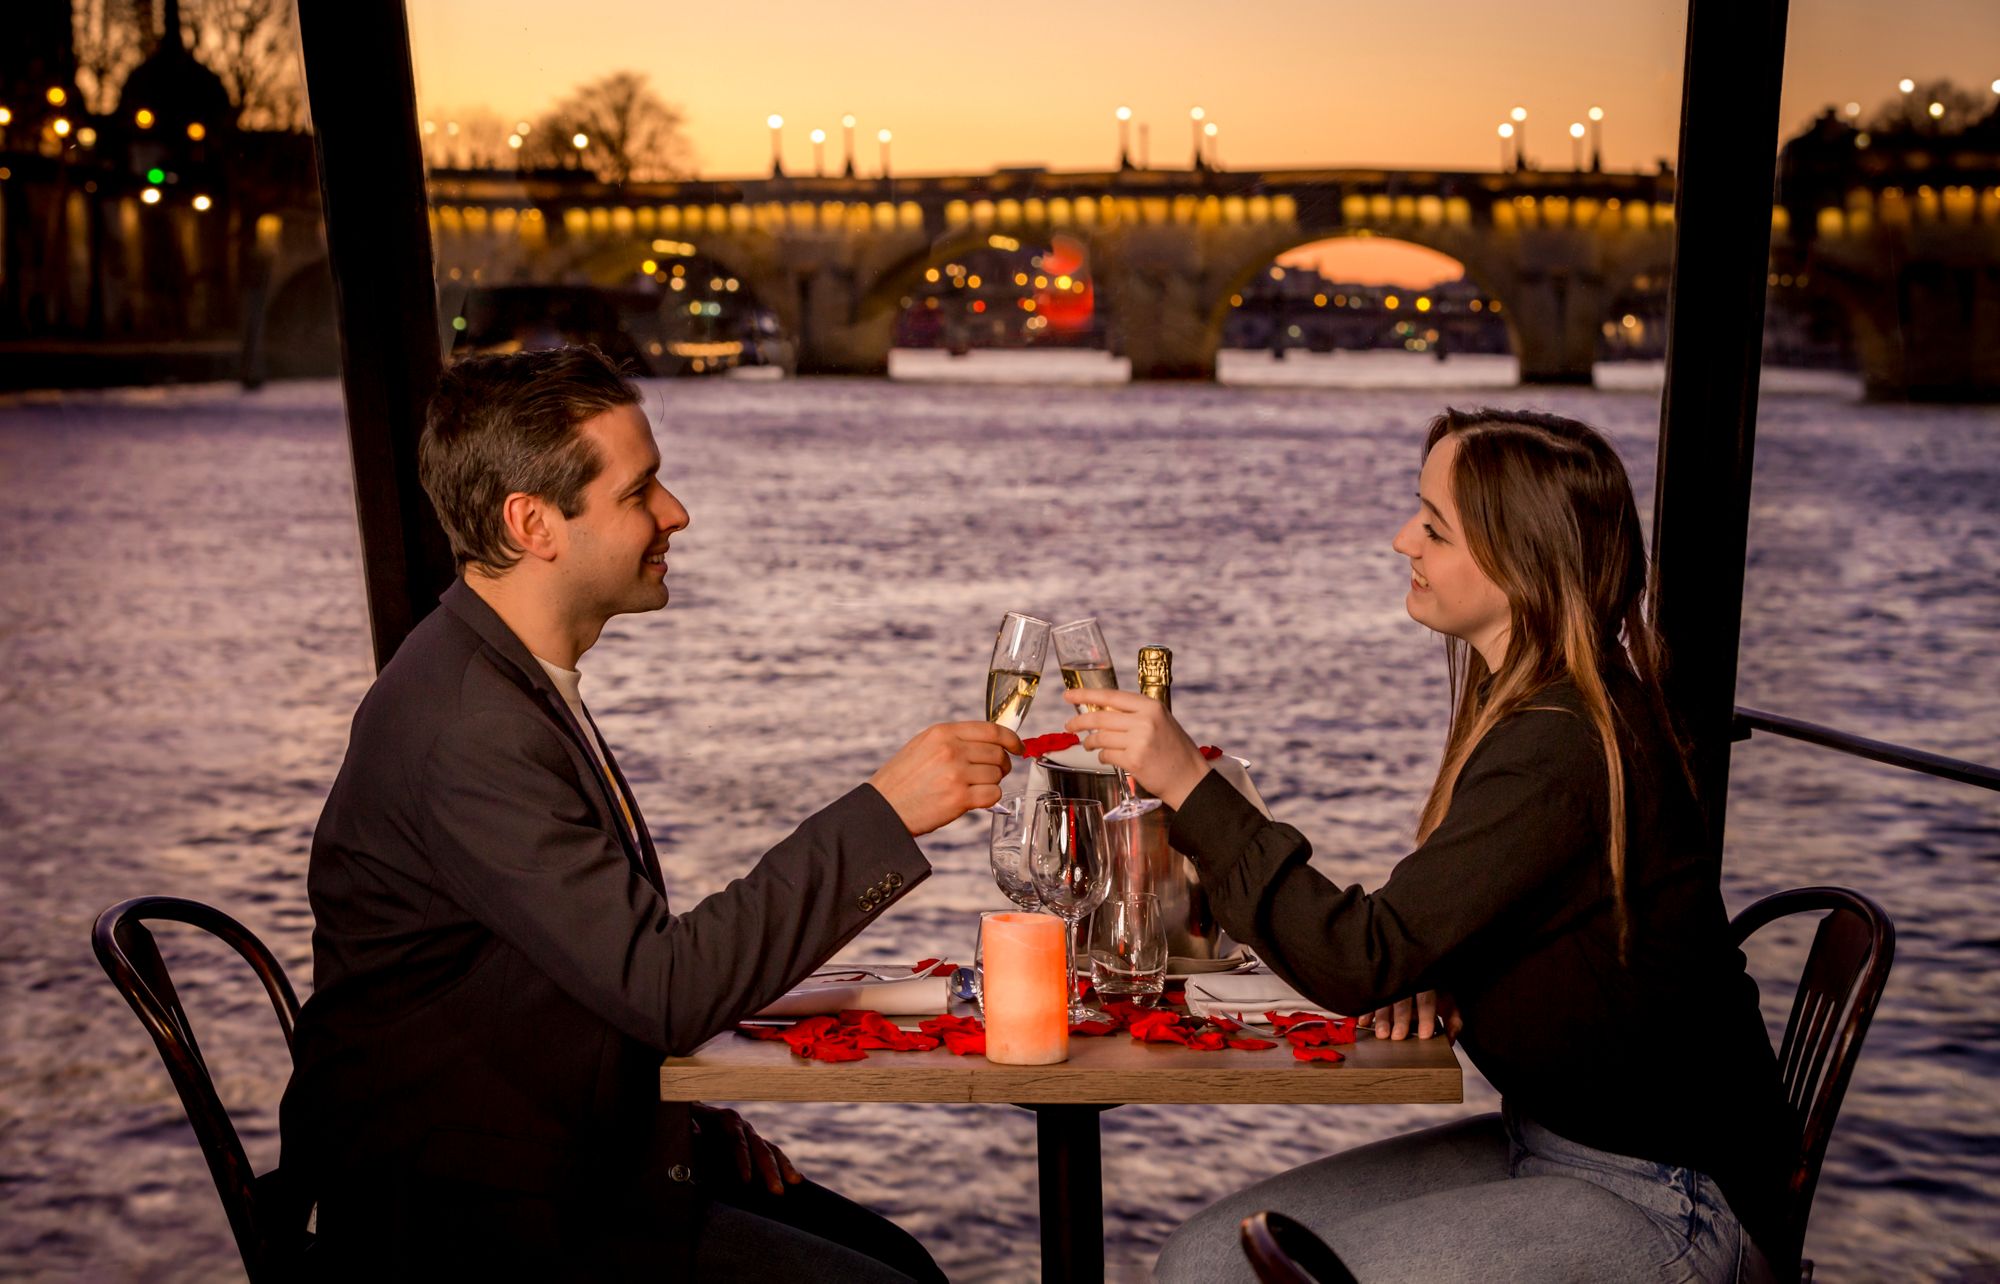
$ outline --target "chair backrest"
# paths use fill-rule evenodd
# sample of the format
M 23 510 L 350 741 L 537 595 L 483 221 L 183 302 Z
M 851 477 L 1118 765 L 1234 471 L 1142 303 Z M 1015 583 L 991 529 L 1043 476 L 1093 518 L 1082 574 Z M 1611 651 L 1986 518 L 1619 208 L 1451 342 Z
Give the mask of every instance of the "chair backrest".
M 1246 1255 L 1261 1284 L 1356 1284 L 1355 1277 L 1329 1246 L 1305 1226 L 1280 1213 L 1266 1210 L 1246 1218 L 1240 1223 L 1239 1234 Z
M 220 938 L 248 962 L 270 997 L 289 1050 L 300 1005 L 280 965 L 259 939 L 234 919 L 207 905 L 179 898 L 158 896 L 130 899 L 104 910 L 93 927 L 92 944 L 98 960 L 151 1036 L 169 1072 L 206 1157 L 250 1279 L 255 1282 L 289 1277 L 310 1239 L 306 1229 L 311 1197 L 293 1190 L 276 1169 L 260 1178 L 254 1173 L 235 1128 L 217 1094 L 194 1033 L 146 920 L 170 920 L 192 925 Z
M 1740 947 L 1750 935 L 1778 918 L 1803 913 L 1822 913 L 1778 1052 L 1778 1064 L 1795 1150 L 1786 1156 L 1787 1181 L 1780 1241 L 1770 1246 L 1784 1258 L 1771 1263 L 1779 1272 L 1796 1273 L 1818 1177 L 1832 1128 L 1894 958 L 1894 928 L 1886 913 L 1872 900 L 1856 892 L 1838 887 L 1810 887 L 1778 893 L 1752 904 L 1731 922 L 1732 939 Z

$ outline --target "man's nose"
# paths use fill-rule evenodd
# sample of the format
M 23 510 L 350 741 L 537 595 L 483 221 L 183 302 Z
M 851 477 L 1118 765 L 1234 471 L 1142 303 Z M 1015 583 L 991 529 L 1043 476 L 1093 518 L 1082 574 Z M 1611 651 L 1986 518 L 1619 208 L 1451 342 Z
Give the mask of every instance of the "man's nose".
M 685 529 L 691 524 L 691 516 L 683 504 L 670 492 L 661 488 L 662 502 L 658 507 L 657 516 L 661 529 L 671 534 Z

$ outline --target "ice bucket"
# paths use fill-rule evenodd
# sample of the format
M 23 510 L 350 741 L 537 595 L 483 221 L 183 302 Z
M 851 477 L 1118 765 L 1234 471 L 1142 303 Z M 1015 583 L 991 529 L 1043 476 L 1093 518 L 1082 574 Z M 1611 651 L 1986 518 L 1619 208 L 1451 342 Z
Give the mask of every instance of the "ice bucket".
M 1106 823 L 1105 839 L 1110 856 L 1111 880 L 1106 903 L 1134 894 L 1149 892 L 1158 897 L 1171 956 L 1206 960 L 1220 956 L 1227 946 L 1190 860 L 1169 846 L 1168 828 L 1171 811 L 1162 805 L 1134 820 Z M 1076 758 L 1093 756 L 1073 749 L 1064 753 L 1070 762 L 1056 762 L 1051 754 L 1039 760 L 1052 790 L 1066 797 L 1099 800 L 1108 813 L 1123 797 L 1118 775 L 1112 768 L 1079 765 Z M 1087 959 L 1086 944 L 1094 944 L 1094 929 L 1107 915 L 1094 915 L 1079 928 L 1079 957 Z

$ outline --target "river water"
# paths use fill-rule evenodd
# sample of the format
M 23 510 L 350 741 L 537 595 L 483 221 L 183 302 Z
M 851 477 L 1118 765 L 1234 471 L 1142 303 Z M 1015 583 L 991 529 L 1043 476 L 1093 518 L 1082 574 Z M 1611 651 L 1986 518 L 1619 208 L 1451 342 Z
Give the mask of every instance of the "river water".
M 1403 852 L 1440 745 L 1445 708 L 1440 648 L 1402 613 L 1404 563 L 1387 549 L 1413 486 L 1423 422 L 1443 404 L 1530 404 L 1597 422 L 1614 438 L 1650 504 L 1659 368 L 1609 368 L 1596 389 L 1515 391 L 1507 361 L 1227 356 L 1222 386 L 1123 385 L 1101 358 L 898 355 L 898 381 L 688 382 L 648 386 L 669 482 L 695 518 L 676 543 L 668 611 L 615 621 L 584 663 L 584 693 L 633 780 L 682 903 L 718 889 L 817 805 L 848 789 L 923 723 L 978 714 L 987 645 L 1002 610 L 1101 617 L 1117 651 L 1157 641 L 1176 648 L 1176 707 L 1200 737 L 1248 758 L 1272 808 L 1313 836 L 1328 875 L 1375 884 Z M 228 1279 L 239 1270 L 222 1212 L 160 1062 L 89 953 L 89 924 L 111 902 L 140 893 L 182 894 L 225 907 L 271 943 L 303 991 L 311 980 L 304 870 L 311 830 L 371 673 L 339 390 L 331 382 L 11 397 L 0 408 L 0 840 L 0 1275 L 166 1280 Z M 1760 736 L 1737 748 L 1724 890 L 1732 910 L 1785 886 L 1842 883 L 1878 897 L 1899 926 L 1896 968 L 1830 1148 L 1808 1249 L 1824 1279 L 2000 1279 L 2000 928 L 2000 805 L 1991 794 Z M 1773 374 L 1762 399 L 1740 701 L 1961 757 L 2000 759 L 2000 416 L 1990 409 L 1863 406 L 1846 378 Z M 1030 1280 L 1037 1270 L 1033 1121 L 1010 1107 L 749 1107 L 806 1171 L 907 1224 L 957 1280 Z M 1111 1277 L 1137 1280 L 1170 1227 L 1221 1193 L 1329 1151 L 1495 1104 L 1490 1088 L 1469 1073 L 1466 1107 L 1119 1109 L 1104 1118 Z M 175 972 L 254 1161 L 272 1163 L 285 1051 L 248 973 L 176 937 Z M 937 874 L 850 947 L 846 958 L 898 960 L 969 949 L 974 912 L 998 906 L 975 820 L 924 840 Z M 1658 1054 L 1684 1062 L 1691 1093 L 1704 1073 L 1700 1014 L 1660 1013 Z M 1753 951 L 1774 1021 L 1801 953 L 1795 931 Z M 1044 699 L 1025 730 L 1054 729 L 1058 702 Z

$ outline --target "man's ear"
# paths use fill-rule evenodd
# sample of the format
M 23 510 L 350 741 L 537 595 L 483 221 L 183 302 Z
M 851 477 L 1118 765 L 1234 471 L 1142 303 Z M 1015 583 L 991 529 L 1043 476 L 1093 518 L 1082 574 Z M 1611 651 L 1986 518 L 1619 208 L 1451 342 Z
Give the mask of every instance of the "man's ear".
M 561 514 L 545 498 L 522 492 L 512 492 L 503 501 L 503 523 L 510 540 L 525 556 L 544 561 L 552 561 L 562 544 Z

